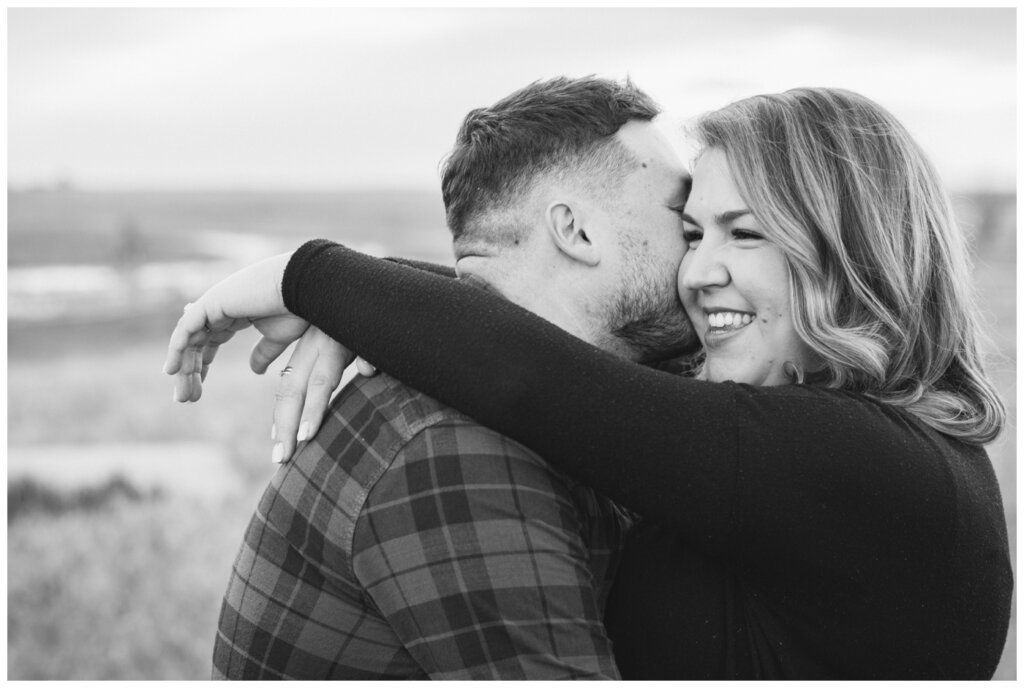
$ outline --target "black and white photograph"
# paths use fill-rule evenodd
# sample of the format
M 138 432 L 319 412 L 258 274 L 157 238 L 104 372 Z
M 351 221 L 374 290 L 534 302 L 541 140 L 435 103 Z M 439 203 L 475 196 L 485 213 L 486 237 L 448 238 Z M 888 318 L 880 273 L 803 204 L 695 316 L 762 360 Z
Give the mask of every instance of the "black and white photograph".
M 7 679 L 12 680 L 1016 680 L 1016 595 L 1018 7 L 991 7 L 104 7 L 7 7 Z

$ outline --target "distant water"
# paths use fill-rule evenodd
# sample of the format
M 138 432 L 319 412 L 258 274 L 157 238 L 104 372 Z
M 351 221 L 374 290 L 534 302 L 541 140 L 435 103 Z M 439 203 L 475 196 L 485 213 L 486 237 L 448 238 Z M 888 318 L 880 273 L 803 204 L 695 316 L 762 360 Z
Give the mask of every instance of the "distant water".
M 8 323 L 14 326 L 65 320 L 69 322 L 130 317 L 190 301 L 231 272 L 250 263 L 295 248 L 307 238 L 330 237 L 371 255 L 405 255 L 450 264 L 450 244 L 437 194 L 419 192 L 271 193 L 240 192 L 232 193 L 107 193 L 72 191 L 8 193 Z
M 208 288 L 231 273 L 258 260 L 295 248 L 292 244 L 266 241 L 258 237 L 239 236 L 230 256 L 219 260 L 154 262 L 126 268 L 97 265 L 80 265 L 70 264 L 12 268 L 8 270 L 8 320 L 13 323 L 90 318 L 125 315 L 171 302 L 185 303 L 198 297 Z M 358 244 L 351 247 L 364 253 L 377 256 L 387 255 L 387 250 L 380 244 Z M 237 245 L 244 242 L 260 245 L 261 250 L 239 252 Z M 266 244 L 274 244 L 274 249 L 262 250 Z

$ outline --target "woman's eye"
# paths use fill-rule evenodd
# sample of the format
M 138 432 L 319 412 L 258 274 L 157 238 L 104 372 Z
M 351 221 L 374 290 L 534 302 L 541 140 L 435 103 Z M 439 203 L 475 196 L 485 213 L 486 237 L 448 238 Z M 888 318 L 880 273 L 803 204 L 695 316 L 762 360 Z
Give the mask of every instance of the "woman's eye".
M 688 245 L 689 248 L 695 248 L 702 238 L 703 234 L 701 230 L 689 229 L 691 230 L 684 230 L 683 235 L 684 240 Z
M 734 239 L 741 240 L 757 240 L 765 238 L 761 234 L 752 231 L 736 228 L 738 229 L 733 229 L 731 233 Z

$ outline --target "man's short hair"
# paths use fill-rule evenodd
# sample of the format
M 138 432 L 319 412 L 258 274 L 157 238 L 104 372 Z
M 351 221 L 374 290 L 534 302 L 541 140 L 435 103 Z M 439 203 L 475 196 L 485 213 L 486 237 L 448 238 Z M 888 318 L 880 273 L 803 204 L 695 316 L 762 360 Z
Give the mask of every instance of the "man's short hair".
M 660 113 L 656 103 L 627 79 L 624 83 L 590 76 L 573 79 L 562 77 L 532 83 L 488 107 L 472 110 L 463 121 L 454 147 L 443 165 L 442 188 L 448 224 L 457 246 L 481 242 L 506 246 L 520 241 L 522 230 L 509 214 L 542 175 L 576 176 L 597 189 L 610 192 L 627 174 L 632 155 L 612 136 L 630 120 L 649 121 Z

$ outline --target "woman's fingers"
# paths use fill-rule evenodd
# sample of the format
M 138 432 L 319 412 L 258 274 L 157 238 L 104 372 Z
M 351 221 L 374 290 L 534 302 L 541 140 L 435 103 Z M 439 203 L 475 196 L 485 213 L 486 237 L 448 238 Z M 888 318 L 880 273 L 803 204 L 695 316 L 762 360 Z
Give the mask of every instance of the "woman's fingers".
M 288 347 L 292 343 L 271 339 L 263 335 L 253 347 L 250 357 L 250 367 L 253 372 L 261 375 L 265 373 L 269 367 Z
M 284 305 L 280 285 L 290 254 L 281 254 L 267 259 L 236 272 L 210 288 L 195 302 L 187 305 L 170 336 L 163 370 L 167 374 L 176 376 L 173 398 L 180 402 L 197 401 L 201 396 L 203 383 L 219 348 L 240 330 L 254 324 L 263 336 L 254 354 L 253 368 L 262 367 L 260 372 L 306 329 L 306 322 L 288 313 Z
M 169 358 L 165 363 L 164 372 L 175 375 L 175 388 L 173 397 L 176 402 L 187 402 L 197 400 L 201 394 L 201 382 L 194 381 L 195 374 L 201 373 L 203 354 L 210 333 L 204 329 L 191 334 L 183 347 L 173 344 L 169 348 Z
M 191 375 L 186 373 L 175 373 L 175 382 L 173 398 L 176 402 L 182 403 L 190 401 L 192 396 L 191 385 Z
M 309 327 L 309 323 L 291 314 L 286 314 L 253 320 L 252 323 L 262 336 L 253 349 L 250 358 L 250 368 L 259 375 L 265 373 L 271 363 L 275 360 L 294 342 L 300 339 Z
M 199 365 L 200 381 L 205 381 L 210 366 L 219 350 L 220 345 L 225 343 L 239 330 L 249 326 L 247 321 L 235 320 L 228 329 L 218 332 L 213 332 L 208 336 L 206 345 L 202 349 Z
M 180 371 L 186 349 L 194 344 L 205 345 L 206 341 L 202 339 L 203 333 L 233 332 L 259 321 L 273 321 L 284 316 L 290 316 L 284 305 L 280 285 L 290 254 L 281 254 L 256 263 L 229 276 L 209 289 L 194 303 L 188 305 L 176 325 L 169 340 L 163 372 L 173 375 Z M 216 343 L 223 343 L 226 338 Z
M 359 374 L 368 377 L 375 375 L 377 371 L 376 367 L 371 364 L 361 357 L 357 357 L 355 360 L 356 367 Z
M 174 400 L 182 403 L 198 400 L 201 395 L 201 381 L 198 374 L 201 370 L 202 350 L 193 346 L 186 348 L 181 357 L 181 363 L 178 371 L 175 375 L 175 383 Z
M 164 371 L 176 376 L 174 399 L 180 402 L 198 401 L 202 393 L 202 384 L 220 345 L 229 340 L 235 332 L 249 325 L 248 321 L 222 319 L 211 323 L 207 318 L 189 317 L 201 312 L 201 308 L 190 304 L 172 335 Z M 187 333 L 187 338 L 181 339 L 182 335 Z M 184 341 L 184 347 L 179 343 Z
M 271 436 L 275 442 L 272 453 L 272 460 L 277 463 L 282 463 L 288 460 L 294 451 L 298 429 L 306 394 L 307 384 L 317 357 L 316 347 L 310 343 L 310 328 L 298 341 L 287 365 L 282 369 L 276 393 Z M 253 361 L 258 354 L 254 348 Z
M 355 356 L 349 350 L 315 328 L 310 328 L 316 332 L 311 342 L 317 345 L 318 355 L 309 378 L 304 405 L 297 435 L 297 441 L 302 442 L 310 439 L 316 434 L 328 407 L 332 395 L 339 385 L 345 369 Z
M 203 303 L 191 303 L 186 305 L 183 312 L 170 336 L 164 370 L 165 374 L 175 374 L 179 372 L 183 363 L 190 362 L 186 354 L 191 349 L 205 346 L 213 329 L 213 323 L 207 314 Z
M 309 439 L 317 432 L 332 393 L 340 381 L 343 370 L 353 357 L 346 349 L 314 327 L 310 327 L 299 340 L 287 366 L 283 370 L 276 394 L 272 435 L 275 441 L 272 457 L 275 462 L 283 462 L 291 457 L 298 443 Z

